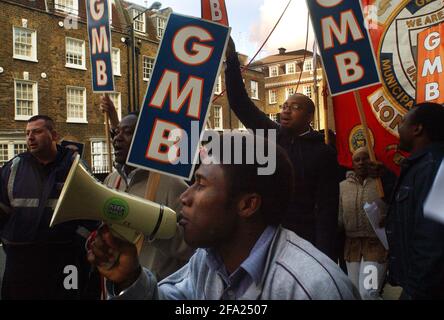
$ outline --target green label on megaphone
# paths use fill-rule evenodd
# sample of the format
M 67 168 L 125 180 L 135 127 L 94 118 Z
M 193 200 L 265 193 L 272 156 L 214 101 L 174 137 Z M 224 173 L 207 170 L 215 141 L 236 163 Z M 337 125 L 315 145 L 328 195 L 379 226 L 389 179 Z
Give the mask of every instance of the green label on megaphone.
M 119 198 L 111 198 L 106 201 L 106 202 L 103 209 L 104 216 L 111 220 L 117 221 L 118 220 L 124 220 L 127 216 L 129 212 L 129 207 L 126 201 L 123 200 Z

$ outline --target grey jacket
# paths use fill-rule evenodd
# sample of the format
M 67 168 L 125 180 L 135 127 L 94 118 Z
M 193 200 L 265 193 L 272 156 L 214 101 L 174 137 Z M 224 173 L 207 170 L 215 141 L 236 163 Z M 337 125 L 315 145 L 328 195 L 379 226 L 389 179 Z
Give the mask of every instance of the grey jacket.
M 359 299 L 359 295 L 352 283 L 336 264 L 312 245 L 289 230 L 282 228 L 278 228 L 269 250 L 266 265 L 260 285 L 252 284 L 240 299 L 257 300 L 350 300 Z M 118 295 L 113 295 L 113 286 L 111 282 L 107 282 L 107 287 L 110 299 L 145 299 L 218 300 L 222 295 L 224 289 L 222 280 L 216 272 L 210 270 L 206 262 L 207 252 L 200 248 L 185 266 L 156 285 L 156 281 L 151 272 L 145 269 L 141 274 L 138 280 L 130 287 Z

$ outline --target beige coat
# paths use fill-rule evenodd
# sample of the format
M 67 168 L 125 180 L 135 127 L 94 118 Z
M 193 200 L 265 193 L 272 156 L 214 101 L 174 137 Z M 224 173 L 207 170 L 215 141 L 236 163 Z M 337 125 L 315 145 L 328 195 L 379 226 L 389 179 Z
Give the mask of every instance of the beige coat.
M 346 239 L 344 250 L 344 259 L 348 262 L 360 262 L 362 257 L 366 261 L 375 261 L 383 264 L 386 260 L 387 252 L 376 235 L 367 217 L 363 208 L 366 202 L 372 202 L 379 198 L 376 183 L 376 179 L 370 178 L 365 179 L 362 185 L 359 181 L 354 172 L 348 172 L 346 180 L 342 181 L 340 185 L 339 218 L 339 226 L 345 229 Z M 381 208 L 385 216 L 386 208 Z
M 139 258 L 141 265 L 151 270 L 156 276 L 159 281 L 169 275 L 173 273 L 187 263 L 194 251 L 187 246 L 183 239 L 183 228 L 177 225 L 176 235 L 171 239 L 150 241 L 144 240 Z M 143 198 L 145 195 L 146 187 L 149 175 L 149 171 L 138 169 L 133 170 L 127 177 L 123 174 L 123 170 L 118 169 L 107 176 L 104 182 L 109 187 Z M 170 177 L 165 175 L 161 175 L 155 199 L 156 203 L 162 204 L 174 210 L 178 215 L 181 207 L 179 196 L 186 190 L 187 184 L 181 179 Z
M 365 179 L 364 183 L 360 184 L 353 171 L 347 173 L 347 178 L 340 183 L 339 216 L 339 226 L 344 228 L 347 237 L 350 238 L 364 237 L 373 238 L 377 238 L 377 237 L 367 217 L 363 208 L 366 202 L 372 202 L 379 198 L 378 191 L 377 193 L 376 179 L 370 178 Z

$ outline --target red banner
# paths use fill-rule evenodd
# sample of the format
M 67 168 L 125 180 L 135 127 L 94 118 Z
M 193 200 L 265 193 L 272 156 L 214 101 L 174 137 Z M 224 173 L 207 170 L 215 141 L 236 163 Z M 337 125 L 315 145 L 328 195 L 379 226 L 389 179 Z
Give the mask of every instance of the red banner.
M 228 17 L 226 8 L 224 0 L 201 0 L 201 8 L 202 18 L 206 20 L 212 21 L 223 24 L 229 27 Z
M 377 159 L 381 161 L 394 172 L 399 173 L 399 164 L 405 155 L 396 150 L 399 141 L 398 134 L 398 128 L 405 114 L 414 106 L 416 98 L 417 58 L 418 34 L 423 31 L 439 24 L 444 21 L 444 5 L 442 1 L 405 1 L 373 0 L 361 0 L 364 16 L 371 35 L 381 81 L 381 85 L 359 90 L 370 130 L 373 137 L 373 144 Z M 333 98 L 337 136 L 337 145 L 340 164 L 351 167 L 351 153 L 364 143 L 364 137 L 354 99 L 353 94 L 345 94 Z

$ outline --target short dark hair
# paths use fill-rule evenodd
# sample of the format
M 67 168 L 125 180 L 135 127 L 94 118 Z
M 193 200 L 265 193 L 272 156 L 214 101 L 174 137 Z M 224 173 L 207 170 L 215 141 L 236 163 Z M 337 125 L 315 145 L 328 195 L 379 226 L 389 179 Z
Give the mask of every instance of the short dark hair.
M 260 195 L 262 203 L 259 211 L 262 216 L 263 221 L 268 225 L 278 225 L 281 223 L 292 196 L 293 196 L 294 178 L 293 167 L 289 159 L 285 150 L 281 147 L 275 144 L 276 150 L 276 165 L 275 172 L 270 175 L 262 175 L 258 174 L 258 168 L 265 167 L 265 164 L 260 164 L 255 156 L 252 164 L 246 163 L 248 149 L 246 147 L 247 141 L 246 134 L 223 134 L 219 136 L 221 149 L 220 153 L 222 156 L 223 148 L 223 139 L 231 139 L 231 155 L 230 164 L 220 164 L 224 171 L 227 183 L 227 197 L 231 203 L 239 198 L 238 197 L 248 193 L 256 193 Z M 235 135 L 243 135 L 242 144 L 242 164 L 235 164 L 235 152 L 239 152 L 239 150 L 234 150 L 235 142 L 234 144 Z M 270 146 L 273 142 L 256 135 L 254 138 L 254 148 L 256 149 L 259 141 L 264 142 L 264 151 L 269 154 Z
M 429 139 L 434 142 L 437 141 L 441 142 L 444 141 L 444 109 L 443 105 L 435 103 L 427 102 L 416 105 L 412 109 L 413 111 L 410 120 L 413 124 L 422 124 L 423 127 Z
M 55 124 L 52 118 L 46 115 L 34 115 L 36 116 L 32 116 L 27 122 L 28 123 L 40 120 L 44 120 L 45 121 L 45 125 L 48 130 L 53 131 L 55 128 Z
M 303 94 L 299 93 L 296 93 L 292 96 L 296 96 L 303 97 L 306 102 L 308 108 L 308 112 L 311 114 L 314 114 L 316 108 L 314 102 L 307 96 Z

